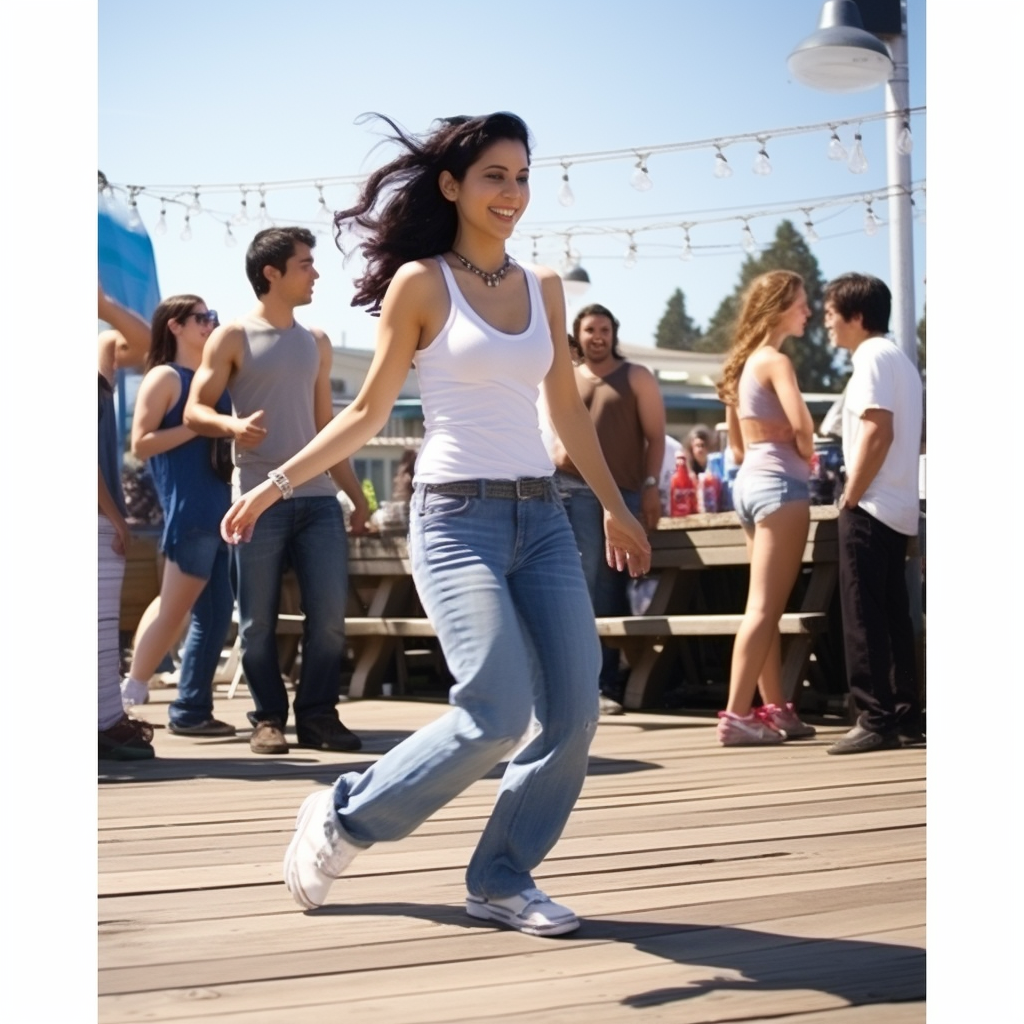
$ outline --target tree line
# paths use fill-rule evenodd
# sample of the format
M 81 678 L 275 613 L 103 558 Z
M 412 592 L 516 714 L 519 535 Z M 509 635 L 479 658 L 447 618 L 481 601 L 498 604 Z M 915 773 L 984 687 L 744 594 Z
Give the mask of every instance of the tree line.
M 801 340 L 787 339 L 782 350 L 792 359 L 801 390 L 808 392 L 840 392 L 850 376 L 848 356 L 830 346 L 824 324 L 824 281 L 816 258 L 792 222 L 786 218 L 778 225 L 773 242 L 756 256 L 748 256 L 742 265 L 736 287 L 721 303 L 704 331 L 687 313 L 683 291 L 678 288 L 671 296 L 655 333 L 655 345 L 661 348 L 703 352 L 725 352 L 731 344 L 733 326 L 738 315 L 741 296 L 751 281 L 760 274 L 779 268 L 796 272 L 803 280 L 812 314 Z M 924 316 L 918 326 L 920 369 L 924 371 L 926 327 Z

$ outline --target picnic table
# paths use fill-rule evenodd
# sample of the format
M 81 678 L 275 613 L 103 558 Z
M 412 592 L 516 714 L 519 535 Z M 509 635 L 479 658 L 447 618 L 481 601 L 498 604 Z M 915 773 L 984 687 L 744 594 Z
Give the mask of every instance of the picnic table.
M 667 673 L 683 645 L 704 638 L 735 635 L 742 618 L 742 596 L 736 608 L 706 610 L 699 598 L 701 573 L 749 565 L 743 530 L 734 512 L 661 519 L 658 530 L 651 534 L 653 572 L 657 573 L 657 588 L 643 616 L 597 618 L 597 630 L 603 639 L 623 649 L 630 666 L 624 705 L 631 709 L 654 706 L 665 685 Z M 345 630 L 357 653 L 349 693 L 350 699 L 378 695 L 386 671 L 396 654 L 401 666 L 405 639 L 434 637 L 434 630 L 418 605 L 404 536 L 350 537 L 349 564 L 351 599 Z M 837 509 L 831 506 L 812 506 L 809 536 L 802 560 L 809 571 L 794 599 L 797 607 L 785 614 L 779 626 L 784 638 L 783 680 L 787 698 L 792 698 L 805 673 L 815 636 L 827 628 L 828 611 L 837 580 Z

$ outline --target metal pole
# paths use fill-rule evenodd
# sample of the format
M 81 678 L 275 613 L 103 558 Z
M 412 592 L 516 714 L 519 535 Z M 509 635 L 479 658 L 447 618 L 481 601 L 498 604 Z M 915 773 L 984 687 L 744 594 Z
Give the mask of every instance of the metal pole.
M 891 115 L 886 123 L 887 161 L 887 179 L 890 190 L 899 193 L 889 200 L 890 282 L 893 298 L 891 328 L 895 341 L 916 366 L 917 362 L 917 344 L 913 254 L 910 156 L 899 153 L 897 141 L 903 126 L 903 117 Z M 886 38 L 893 62 L 893 70 L 885 89 L 886 113 L 899 116 L 909 108 L 908 55 L 905 5 L 901 3 L 903 34 Z

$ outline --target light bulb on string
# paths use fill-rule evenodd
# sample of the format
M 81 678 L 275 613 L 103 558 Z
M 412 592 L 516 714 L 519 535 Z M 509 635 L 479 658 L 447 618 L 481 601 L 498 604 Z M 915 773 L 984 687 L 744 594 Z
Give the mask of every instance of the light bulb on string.
M 804 230 L 805 238 L 808 243 L 813 243 L 820 240 L 819 236 L 816 231 L 811 218 L 811 209 L 804 209 L 803 211 L 807 219 L 804 221 Z
M 904 120 L 902 127 L 897 137 L 896 144 L 897 151 L 900 155 L 907 156 L 912 152 L 913 146 L 913 138 L 908 120 Z
M 684 245 L 679 258 L 684 261 L 689 261 L 693 259 L 693 251 L 692 249 L 688 226 L 683 226 L 684 238 Z
M 858 132 L 855 133 L 853 146 L 850 152 L 847 167 L 851 173 L 859 174 L 867 171 L 868 165 L 862 143 L 862 135 Z
M 258 226 L 260 230 L 264 230 L 270 227 L 272 223 L 266 208 L 265 197 L 265 190 L 261 187 L 259 190 L 260 198 L 258 218 Z
M 241 188 L 241 197 L 239 211 L 233 216 L 233 222 L 237 225 L 244 225 L 249 221 L 246 196 L 248 191 Z
M 188 207 L 188 213 L 191 215 L 201 214 L 202 208 L 200 200 L 199 186 L 194 186 L 193 198 Z
M 873 209 L 870 199 L 867 203 L 864 222 L 864 232 L 869 236 L 874 236 L 882 222 Z
M 236 246 L 237 240 L 231 230 L 230 222 L 226 222 L 225 226 L 224 245 L 229 248 Z
M 839 137 L 837 131 L 833 129 L 829 140 L 827 152 L 828 159 L 835 161 L 841 161 L 845 162 L 848 158 L 848 154 Z
M 638 261 L 638 252 L 633 233 L 628 231 L 629 244 L 624 259 L 624 267 L 628 269 L 634 268 Z
M 160 235 L 164 235 L 167 233 L 166 210 L 165 204 L 163 200 L 161 200 L 161 206 L 159 216 L 154 228 L 154 232 Z
M 129 187 L 129 212 L 127 221 L 128 227 L 135 228 L 142 226 L 142 220 L 138 210 L 136 198 L 139 190 L 134 187 Z
M 744 250 L 750 255 L 754 255 L 758 250 L 758 246 L 751 230 L 748 222 L 744 220 L 744 225 L 741 234 L 741 244 Z
M 319 209 L 317 213 L 317 218 L 323 223 L 328 225 L 333 224 L 334 218 L 333 212 L 329 208 L 326 203 L 323 193 L 321 184 L 317 182 L 316 186 L 318 193 L 319 205 Z
M 653 182 L 649 175 L 646 164 L 647 155 L 638 155 L 639 157 L 630 179 L 630 184 L 637 190 L 641 192 L 649 191 L 653 186 Z
M 759 149 L 754 161 L 752 169 L 754 173 L 763 176 L 771 175 L 772 168 L 769 156 L 766 150 L 766 145 L 767 139 L 758 138 L 762 148 Z
M 571 164 L 563 162 L 562 164 L 563 172 L 560 187 L 558 193 L 558 200 L 561 205 L 567 207 L 573 205 L 575 198 L 569 182 L 568 169 Z
M 192 232 L 190 222 L 190 214 L 186 211 L 183 229 L 179 236 L 182 241 L 189 241 L 192 237 Z
M 716 145 L 714 176 L 721 179 L 727 178 L 732 175 L 732 169 L 720 146 Z

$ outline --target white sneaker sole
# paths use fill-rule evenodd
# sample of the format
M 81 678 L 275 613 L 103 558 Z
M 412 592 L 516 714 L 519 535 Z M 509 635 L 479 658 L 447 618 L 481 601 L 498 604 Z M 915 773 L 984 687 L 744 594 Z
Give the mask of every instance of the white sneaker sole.
M 333 800 L 333 790 L 314 792 L 303 801 L 296 818 L 296 830 L 286 851 L 283 863 L 283 871 L 285 884 L 296 903 L 304 909 L 316 909 L 325 902 L 330 887 L 336 879 L 315 868 L 319 878 L 320 891 L 313 895 L 303 886 L 299 862 L 303 840 L 311 818 L 322 819 L 327 812 L 324 800 Z M 349 854 L 339 871 L 339 875 L 360 850 L 351 844 L 345 844 Z
M 575 915 L 560 921 L 553 921 L 543 924 L 532 923 L 520 918 L 507 908 L 491 903 L 480 897 L 467 896 L 466 903 L 467 914 L 476 919 L 493 921 L 528 935 L 545 937 L 564 934 L 577 930 L 580 926 L 580 921 Z

